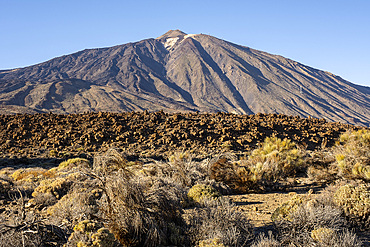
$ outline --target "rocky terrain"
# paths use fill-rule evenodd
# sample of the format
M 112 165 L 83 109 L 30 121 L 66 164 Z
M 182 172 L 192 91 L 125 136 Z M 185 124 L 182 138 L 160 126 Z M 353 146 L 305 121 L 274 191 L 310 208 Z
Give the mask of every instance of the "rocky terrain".
M 197 246 L 289 246 L 370 246 L 369 226 L 370 216 L 370 151 L 370 128 L 331 122 L 321 119 L 274 114 L 243 115 L 228 113 L 172 113 L 143 111 L 126 113 L 88 113 L 67 115 L 50 113 L 0 115 L 0 246 L 14 247 L 25 246 Z M 157 230 L 161 234 L 148 234 Z
M 0 113 L 81 113 L 89 111 L 120 112 L 148 110 L 153 111 L 164 110 L 168 112 L 224 112 L 241 114 L 274 113 L 307 117 L 323 118 L 329 121 L 333 121 L 368 126 L 370 121 L 370 88 L 353 84 L 331 73 L 312 68 L 286 58 L 238 45 L 204 34 L 186 34 L 178 30 L 172 30 L 159 37 L 106 48 L 90 49 L 53 59 L 37 65 L 0 72 Z
M 57 158 L 64 159 L 69 157 L 95 153 L 103 151 L 112 146 L 119 148 L 129 155 L 162 159 L 166 159 L 172 152 L 184 150 L 191 152 L 197 157 L 205 157 L 210 154 L 222 151 L 231 151 L 241 155 L 245 155 L 267 137 L 272 136 L 291 139 L 303 147 L 312 150 L 326 146 L 332 146 L 340 134 L 345 131 L 351 129 L 355 130 L 361 128 L 351 125 L 327 122 L 325 119 L 305 118 L 273 114 L 242 115 L 223 113 L 208 114 L 192 113 L 177 113 L 171 114 L 160 111 L 151 113 L 145 112 L 117 113 L 93 113 L 62 115 L 56 114 L 32 114 L 0 115 L 0 143 L 1 165 L 26 162 L 34 163 L 36 158 Z

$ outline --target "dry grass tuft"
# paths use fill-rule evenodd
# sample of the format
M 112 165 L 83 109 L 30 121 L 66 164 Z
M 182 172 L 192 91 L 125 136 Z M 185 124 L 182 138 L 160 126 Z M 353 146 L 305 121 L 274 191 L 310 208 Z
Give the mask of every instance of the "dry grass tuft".
M 264 233 L 263 233 L 258 236 L 256 240 L 255 240 L 251 246 L 252 247 L 280 247 L 282 246 L 278 240 L 274 237 L 271 231 L 270 230 L 267 237 Z
M 222 244 L 225 246 L 247 246 L 248 241 L 252 238 L 252 229 L 250 224 L 243 214 L 235 210 L 232 204 L 225 200 L 219 199 L 221 200 L 216 200 L 204 201 L 201 206 L 188 211 L 185 217 L 188 225 L 188 233 L 192 246 L 198 245 L 204 241 L 208 241 L 212 239 L 218 239 L 218 243 Z

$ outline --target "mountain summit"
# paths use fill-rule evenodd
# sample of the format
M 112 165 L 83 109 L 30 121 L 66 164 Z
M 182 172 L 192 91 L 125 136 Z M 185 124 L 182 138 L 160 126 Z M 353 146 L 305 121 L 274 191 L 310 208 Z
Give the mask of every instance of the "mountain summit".
M 182 31 L 177 29 L 178 30 L 170 30 L 164 34 L 157 38 L 157 40 L 161 40 L 169 38 L 175 38 L 182 37 L 188 34 L 185 33 L 183 32 Z
M 187 34 L 179 30 L 171 30 L 159 37 L 107 48 L 90 49 L 53 59 L 37 65 L 12 70 L 0 71 L 0 113 L 40 112 L 75 113 L 90 111 L 111 111 L 115 112 L 147 110 L 152 111 L 163 110 L 171 112 L 184 111 L 216 112 L 220 111 L 240 114 L 265 113 L 278 113 L 308 117 L 324 118 L 328 120 L 370 126 L 370 88 L 353 84 L 331 73 L 312 68 L 286 58 L 238 45 L 205 34 Z

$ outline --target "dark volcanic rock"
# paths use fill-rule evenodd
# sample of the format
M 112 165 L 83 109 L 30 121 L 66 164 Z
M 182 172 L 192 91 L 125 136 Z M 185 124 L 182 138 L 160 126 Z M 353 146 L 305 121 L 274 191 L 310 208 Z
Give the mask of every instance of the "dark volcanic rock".
M 177 150 L 188 150 L 197 156 L 208 155 L 215 152 L 230 150 L 242 155 L 254 148 L 268 136 L 276 136 L 280 138 L 288 138 L 311 150 L 326 145 L 333 145 L 335 141 L 343 131 L 360 128 L 352 125 L 336 123 L 330 123 L 323 119 L 305 118 L 273 114 L 240 115 L 223 113 L 208 114 L 188 113 L 181 113 L 169 114 L 162 111 L 150 113 L 146 112 L 114 113 L 95 113 L 60 115 L 56 114 L 34 114 L 0 115 L 0 149 L 3 165 L 11 164 L 12 160 L 19 160 L 23 158 L 63 158 L 102 151 L 111 146 L 119 148 L 129 154 L 138 156 L 166 158 L 167 155 Z
M 204 34 L 188 35 L 178 30 L 170 31 L 156 39 L 152 39 L 106 48 L 84 50 L 70 55 L 62 56 L 34 66 L 12 70 L 0 71 L 0 113 L 81 113 L 89 111 L 121 112 L 146 110 L 153 111 L 164 110 L 168 112 L 216 112 L 220 111 L 239 114 L 266 113 L 276 113 L 306 117 L 324 118 L 330 121 L 334 121 L 369 126 L 370 120 L 370 88 L 356 85 L 330 73 L 318 70 L 280 56 L 270 54 L 234 44 Z

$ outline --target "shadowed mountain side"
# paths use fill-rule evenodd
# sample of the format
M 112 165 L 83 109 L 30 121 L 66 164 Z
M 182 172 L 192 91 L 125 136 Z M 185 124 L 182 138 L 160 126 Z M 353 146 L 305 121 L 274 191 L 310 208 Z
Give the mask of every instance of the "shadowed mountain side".
M 0 71 L 0 113 L 34 112 L 78 113 L 88 111 L 108 111 L 119 112 L 145 110 L 153 111 L 162 110 L 172 112 L 177 111 L 226 112 L 242 114 L 263 113 L 280 113 L 305 117 L 309 116 L 347 123 L 370 126 L 370 88 L 353 84 L 335 75 L 306 66 L 292 60 L 231 43 L 208 35 L 198 34 L 186 34 L 179 30 L 170 31 L 156 39 L 149 39 L 112 47 L 85 50 L 69 55 L 59 57 L 37 65 L 17 69 Z
M 202 35 L 193 37 L 203 43 L 207 43 L 205 50 L 209 54 L 222 70 L 222 71 L 234 84 L 245 100 L 250 109 L 254 112 L 287 112 L 288 114 L 306 116 L 321 116 L 333 121 L 338 121 L 355 123 L 359 123 L 363 119 L 362 124 L 368 125 L 370 110 L 369 88 L 352 84 L 335 75 L 308 67 L 291 60 L 278 56 L 236 45 L 210 36 Z

